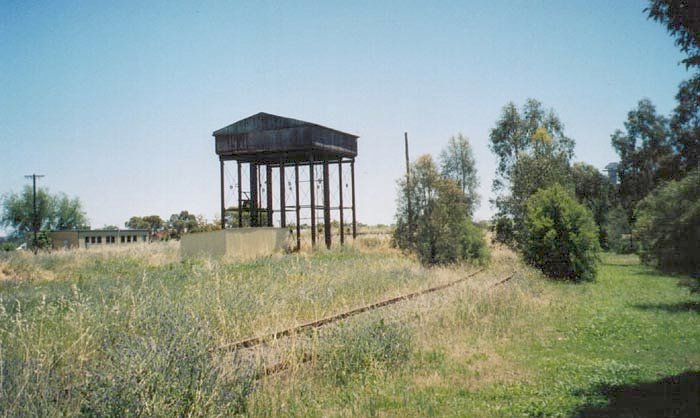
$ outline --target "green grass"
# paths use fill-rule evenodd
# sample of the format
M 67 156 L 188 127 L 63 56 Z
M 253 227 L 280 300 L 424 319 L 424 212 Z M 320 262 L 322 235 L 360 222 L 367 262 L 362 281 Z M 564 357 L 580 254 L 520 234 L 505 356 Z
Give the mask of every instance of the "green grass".
M 553 282 L 524 266 L 508 251 L 496 248 L 489 270 L 458 286 L 357 317 L 308 337 L 300 336 L 271 345 L 272 355 L 260 348 L 252 359 L 237 355 L 208 355 L 208 349 L 243 338 L 265 333 L 462 277 L 470 267 L 427 269 L 380 244 L 367 251 L 357 248 L 264 258 L 240 264 L 205 258 L 180 260 L 172 245 L 113 252 L 68 252 L 33 257 L 19 254 L 0 257 L 0 416 L 233 416 L 573 416 L 694 416 L 700 391 L 700 294 L 692 293 L 683 278 L 665 276 L 639 264 L 636 257 L 603 254 L 597 281 L 583 284 Z M 292 366 L 289 371 L 263 379 L 258 376 L 260 364 L 286 358 Z M 514 271 L 514 279 L 494 289 L 491 285 Z M 299 363 L 301 351 L 311 355 L 311 363 Z M 644 393 L 646 401 L 636 398 L 629 393 Z

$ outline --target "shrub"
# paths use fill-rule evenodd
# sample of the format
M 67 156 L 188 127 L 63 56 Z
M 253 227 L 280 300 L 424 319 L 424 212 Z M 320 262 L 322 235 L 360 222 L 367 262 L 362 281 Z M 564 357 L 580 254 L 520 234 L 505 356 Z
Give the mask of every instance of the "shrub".
M 412 338 L 407 329 L 401 325 L 385 323 L 383 319 L 378 321 L 366 322 L 358 325 L 342 326 L 333 331 L 321 347 L 319 351 L 318 359 L 320 367 L 335 384 L 344 385 L 351 379 L 376 369 L 391 370 L 405 363 L 409 358 L 412 346 Z
M 696 169 L 679 181 L 672 181 L 656 189 L 637 205 L 634 235 L 640 243 L 640 256 L 645 263 L 653 265 L 663 270 L 673 272 L 696 274 L 700 272 L 700 258 L 699 254 L 700 232 L 700 170 Z
M 462 229 L 460 235 L 460 240 L 461 258 L 482 265 L 487 263 L 490 258 L 490 252 L 485 239 L 483 229 L 473 223 L 469 220 L 462 223 Z
M 574 281 L 593 280 L 596 273 L 597 251 L 599 251 L 598 232 L 591 214 L 585 207 L 576 202 L 575 198 L 565 189 L 558 184 L 537 192 L 528 200 L 525 221 L 525 238 L 523 248 L 525 260 L 541 270 L 549 277 Z
M 627 254 L 634 253 L 637 248 L 636 244 L 632 238 L 632 229 L 628 220 L 627 213 L 622 207 L 618 206 L 610 211 L 606 217 L 605 228 L 607 235 L 607 242 L 609 250 L 613 251 L 620 254 Z
M 422 156 L 411 167 L 411 182 L 403 180 L 400 184 L 401 190 L 399 197 L 396 228 L 393 237 L 393 244 L 402 249 L 415 252 L 422 264 L 447 264 L 476 257 L 478 262 L 486 261 L 480 249 L 484 236 L 472 225 L 468 215 L 468 208 L 466 195 L 453 180 L 441 177 L 430 156 Z M 409 198 L 412 206 L 409 219 L 408 203 Z

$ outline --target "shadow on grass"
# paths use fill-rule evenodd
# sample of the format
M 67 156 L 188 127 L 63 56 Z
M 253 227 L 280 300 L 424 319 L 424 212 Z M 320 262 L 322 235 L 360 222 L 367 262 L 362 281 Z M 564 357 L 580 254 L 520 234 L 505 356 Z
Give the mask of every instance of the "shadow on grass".
M 700 417 L 700 371 L 687 371 L 681 374 L 671 376 L 652 382 L 635 385 L 613 386 L 605 386 L 598 389 L 599 392 L 608 398 L 608 404 L 604 406 L 584 406 L 575 412 L 573 416 L 578 417 Z
M 700 302 L 696 301 L 689 301 L 687 302 L 672 303 L 646 304 L 640 304 L 632 305 L 636 308 L 643 310 L 663 310 L 672 313 L 683 313 L 691 311 L 694 312 L 700 312 Z

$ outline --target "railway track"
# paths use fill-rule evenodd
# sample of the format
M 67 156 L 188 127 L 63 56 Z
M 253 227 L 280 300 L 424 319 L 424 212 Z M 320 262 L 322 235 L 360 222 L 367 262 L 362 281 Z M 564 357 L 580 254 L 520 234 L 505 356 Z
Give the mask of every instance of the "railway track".
M 241 349 L 254 347 L 274 340 L 320 328 L 327 325 L 335 323 L 356 315 L 412 299 L 427 294 L 439 291 L 454 286 L 467 280 L 476 275 L 485 269 L 481 268 L 460 279 L 444 284 L 419 291 L 377 302 L 334 315 L 262 336 L 254 337 L 246 339 L 211 349 L 210 351 L 229 352 Z

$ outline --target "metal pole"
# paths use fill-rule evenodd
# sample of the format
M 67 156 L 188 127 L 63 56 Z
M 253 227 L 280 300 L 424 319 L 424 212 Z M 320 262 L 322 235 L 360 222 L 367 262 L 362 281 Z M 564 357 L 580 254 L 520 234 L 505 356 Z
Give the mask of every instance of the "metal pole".
M 286 201 L 285 178 L 285 167 L 284 162 L 281 162 L 279 170 L 280 170 L 279 178 L 280 186 L 280 226 L 285 229 L 286 226 Z
M 331 232 L 330 199 L 330 193 L 329 164 L 327 160 L 323 160 L 323 186 L 324 200 L 323 204 L 324 220 L 324 234 L 325 242 L 327 249 L 331 248 L 332 241 Z
M 412 224 L 413 220 L 412 211 L 411 195 L 410 170 L 410 164 L 408 142 L 407 132 L 405 132 L 405 149 L 406 171 L 406 188 L 407 210 L 407 219 L 408 233 L 410 237 L 412 233 Z
M 251 227 L 257 227 L 258 225 L 257 203 L 258 195 L 257 172 L 257 167 L 254 162 L 249 163 L 250 179 L 250 201 L 249 222 Z
M 340 219 L 339 223 L 340 231 L 340 241 L 341 245 L 344 245 L 344 224 L 343 192 L 342 169 L 342 157 L 338 162 L 338 170 L 339 192 L 339 215 Z
M 315 247 L 316 243 L 316 213 L 315 189 L 314 172 L 313 157 L 311 157 L 309 165 L 310 187 L 310 194 L 311 218 L 311 231 L 312 247 Z
M 33 241 L 32 246 L 34 254 L 38 253 L 37 239 L 38 231 L 40 227 L 40 222 L 38 218 L 37 206 L 36 199 L 36 182 L 37 178 L 41 178 L 45 176 L 43 175 L 31 174 L 33 175 L 25 175 L 25 178 L 32 178 L 33 188 L 33 208 L 32 221 L 33 237 Z
M 356 222 L 356 208 L 355 185 L 355 161 L 354 157 L 351 161 L 351 180 L 352 188 L 351 186 L 352 206 L 352 223 L 353 239 L 355 239 L 357 235 Z
M 266 176 L 267 210 L 267 226 L 272 228 L 273 224 L 273 202 L 272 179 L 272 166 L 268 163 L 266 166 Z
M 242 183 L 241 179 L 242 175 L 242 165 L 240 161 L 237 161 L 238 188 L 238 225 L 240 229 L 242 226 L 242 210 L 243 212 L 242 205 Z
M 295 187 L 296 209 L 296 237 L 297 241 L 296 246 L 296 250 L 299 251 L 300 249 L 300 208 L 299 185 L 299 164 L 297 160 L 295 163 Z
M 222 231 L 226 227 L 225 222 L 225 197 L 224 164 L 224 160 L 220 158 L 220 188 L 221 210 L 221 227 Z

